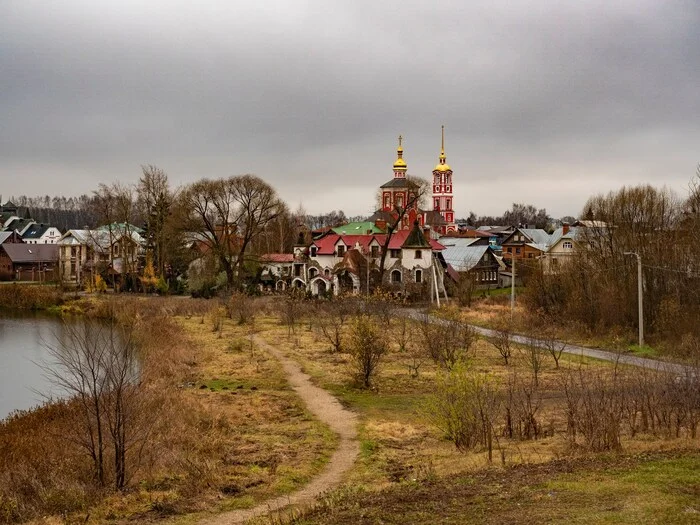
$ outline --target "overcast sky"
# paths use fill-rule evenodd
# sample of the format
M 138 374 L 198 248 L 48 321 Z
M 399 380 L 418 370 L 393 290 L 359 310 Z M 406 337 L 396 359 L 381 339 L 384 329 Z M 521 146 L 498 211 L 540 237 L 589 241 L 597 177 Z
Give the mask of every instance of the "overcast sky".
M 515 201 L 546 208 L 553 217 L 579 214 L 587 196 L 629 184 L 667 185 L 683 195 L 700 159 L 700 1 L 527 1 L 300 1 L 62 0 L 0 0 L 0 195 L 76 195 L 93 191 L 99 182 L 137 182 L 142 164 L 155 164 L 164 169 L 176 186 L 201 178 L 253 173 L 270 182 L 293 209 L 301 202 L 310 214 L 340 208 L 349 215 L 371 213 L 377 187 L 391 178 L 398 134 L 402 134 L 409 174 L 429 178 L 439 155 L 441 124 L 446 125 L 446 154 L 454 173 L 456 216 L 500 214 Z

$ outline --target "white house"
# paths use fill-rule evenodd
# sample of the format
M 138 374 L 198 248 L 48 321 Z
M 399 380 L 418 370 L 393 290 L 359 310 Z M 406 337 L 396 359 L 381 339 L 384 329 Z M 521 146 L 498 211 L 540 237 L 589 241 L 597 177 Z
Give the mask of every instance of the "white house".
M 22 237 L 25 243 L 30 244 L 56 244 L 61 237 L 62 234 L 58 228 L 41 223 L 40 224 L 34 223 L 26 229 Z

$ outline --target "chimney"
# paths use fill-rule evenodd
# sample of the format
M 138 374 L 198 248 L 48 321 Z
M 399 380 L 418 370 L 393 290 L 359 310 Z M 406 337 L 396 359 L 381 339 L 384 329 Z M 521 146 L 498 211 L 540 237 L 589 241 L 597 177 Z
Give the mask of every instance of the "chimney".
M 387 224 L 386 220 L 381 219 L 377 219 L 375 222 L 375 226 L 383 231 L 386 230 Z
M 565 235 L 569 233 L 570 227 L 569 223 L 565 222 L 563 224 L 563 235 Z

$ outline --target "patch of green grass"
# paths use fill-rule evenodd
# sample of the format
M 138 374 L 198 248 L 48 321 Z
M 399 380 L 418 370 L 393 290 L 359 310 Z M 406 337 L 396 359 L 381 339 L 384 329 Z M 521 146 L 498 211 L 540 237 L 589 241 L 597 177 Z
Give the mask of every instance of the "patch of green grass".
M 645 345 L 641 346 L 637 345 L 632 345 L 628 346 L 628 350 L 634 354 L 639 356 L 644 357 L 654 358 L 659 357 L 659 352 L 655 348 L 645 344 Z
M 423 405 L 427 395 L 414 393 L 408 394 L 383 394 L 367 390 L 354 389 L 345 385 L 331 385 L 327 388 L 346 406 L 364 416 L 373 417 L 383 416 L 384 418 L 395 419 L 400 416 L 412 415 Z
M 360 451 L 361 455 L 365 458 L 369 457 L 376 452 L 379 447 L 378 443 L 374 441 L 370 440 L 362 440 L 360 443 Z

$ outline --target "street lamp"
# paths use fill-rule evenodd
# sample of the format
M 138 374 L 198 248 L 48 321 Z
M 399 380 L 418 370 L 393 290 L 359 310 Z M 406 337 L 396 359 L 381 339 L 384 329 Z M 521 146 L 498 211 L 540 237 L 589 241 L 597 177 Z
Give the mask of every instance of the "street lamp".
M 637 258 L 638 272 L 638 317 L 639 333 L 638 337 L 640 350 L 644 343 L 643 314 L 643 289 L 641 256 L 635 252 L 623 252 L 623 255 L 633 255 Z

